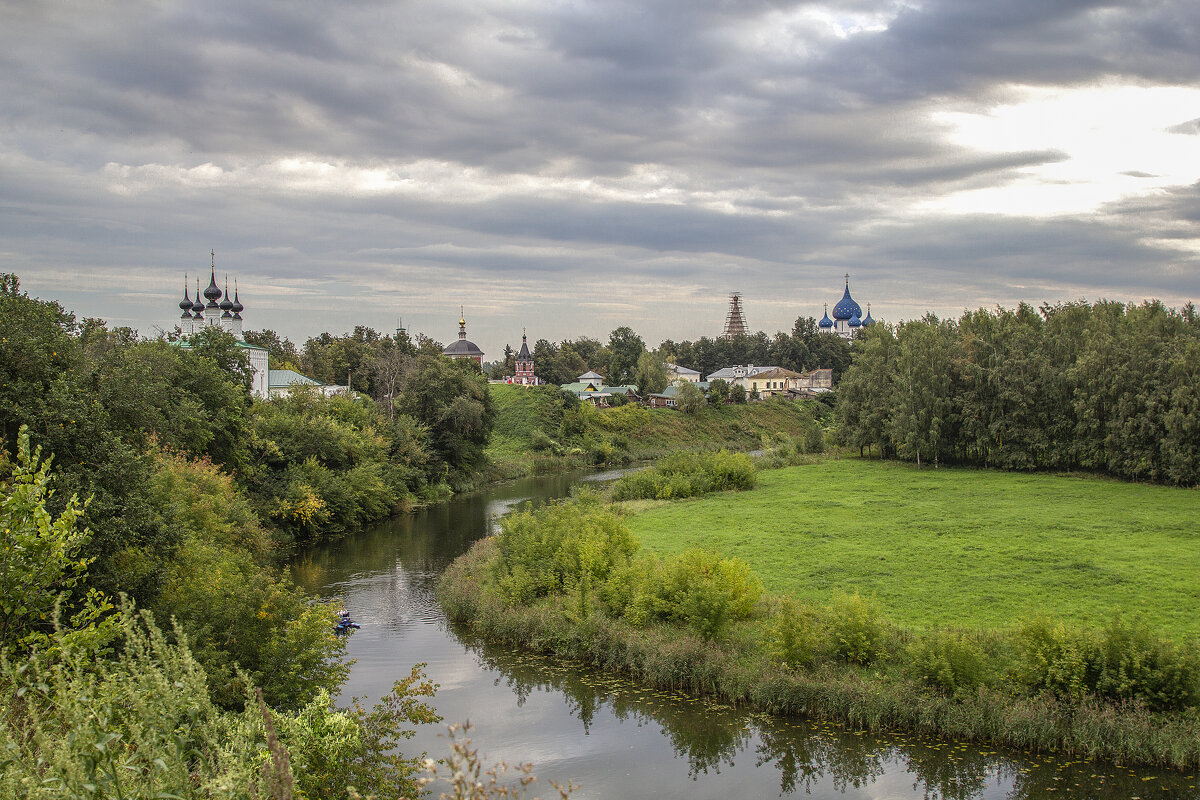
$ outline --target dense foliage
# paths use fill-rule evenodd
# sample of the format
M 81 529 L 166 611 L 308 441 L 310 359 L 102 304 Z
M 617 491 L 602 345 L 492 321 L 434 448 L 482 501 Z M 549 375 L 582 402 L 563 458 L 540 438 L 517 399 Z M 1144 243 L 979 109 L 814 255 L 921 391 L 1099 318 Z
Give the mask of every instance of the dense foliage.
M 421 762 L 395 750 L 413 724 L 437 719 L 423 700 L 435 689 L 416 669 L 374 708 L 335 709 L 331 701 L 347 676 L 343 639 L 333 632 L 333 609 L 297 589 L 279 563 L 292 546 L 338 536 L 403 509 L 442 498 L 480 466 L 496 413 L 482 375 L 471 365 L 447 363 L 433 340 L 383 337 L 364 327 L 345 337 L 316 336 L 301 351 L 268 330 L 246 338 L 269 348 L 277 367 L 300 368 L 331 384 L 341 377 L 381 399 L 299 392 L 267 402 L 251 398 L 248 362 L 234 337 L 214 329 L 182 341 L 146 340 L 96 320 L 78 321 L 61 306 L 24 295 L 15 276 L 3 276 L 0 285 L 0 542 L 0 749 L 0 795 L 30 797 L 301 797 L 416 796 Z M 173 622 L 165 633 L 137 605 Z
M 150 615 L 125 608 L 114 619 L 113 639 L 83 647 L 56 633 L 52 648 L 17 661 L 0 652 L 0 690 L 5 701 L 0 710 L 0 796 L 36 800 L 67 797 L 120 800 L 127 798 L 325 798 L 343 800 L 361 796 L 354 788 L 369 789 L 374 797 L 393 798 L 417 796 L 422 760 L 395 753 L 396 743 L 412 735 L 411 725 L 438 720 L 425 701 L 435 689 L 416 668 L 372 709 L 337 710 L 324 690 L 294 713 L 272 711 L 255 696 L 253 684 L 243 684 L 244 701 L 236 711 L 215 704 L 209 696 L 210 677 L 192 653 L 181 629 L 164 635 Z
M 500 534 L 495 540 L 495 557 L 488 566 L 484 590 L 510 607 L 525 605 L 540 598 L 569 597 L 575 613 L 584 620 L 597 609 L 641 626 L 653 620 L 682 621 L 709 639 L 723 632 L 735 620 L 750 617 L 763 589 L 743 562 L 696 549 L 668 560 L 637 555 L 638 545 L 623 521 L 591 494 L 584 494 L 569 502 L 555 503 L 532 512 L 511 513 L 502 520 Z
M 1200 319 L 1192 305 L 1176 312 L 1155 301 L 1136 306 L 1112 302 L 1077 302 L 1035 309 L 1024 304 L 1013 310 L 968 312 L 955 322 L 930 316 L 894 327 L 875 325 L 859 336 L 855 361 L 839 385 L 838 410 L 845 443 L 915 462 L 949 462 L 1014 469 L 1092 470 L 1130 479 L 1192 486 L 1200 481 Z
M 48 793 L 77 782 L 98 797 L 161 792 L 183 796 L 246 796 L 265 756 L 258 744 L 263 717 L 251 699 L 255 690 L 277 720 L 294 762 L 305 767 L 294 779 L 313 796 L 349 797 L 352 784 L 381 797 L 416 790 L 394 749 L 399 722 L 423 715 L 410 699 L 433 690 L 414 673 L 392 703 L 371 711 L 334 712 L 330 702 L 347 676 L 343 639 L 333 632 L 334 611 L 297 588 L 281 564 L 292 546 L 342 535 L 401 509 L 449 496 L 450 486 L 479 465 L 495 414 L 479 371 L 420 354 L 429 342 L 382 338 L 365 329 L 348 338 L 322 337 L 299 353 L 284 340 L 263 333 L 262 342 L 285 357 L 324 363 L 328 381 L 348 359 L 374 384 L 390 387 L 383 405 L 361 396 L 303 393 L 268 401 L 251 398 L 249 363 L 235 337 L 214 328 L 183 341 L 145 340 L 97 320 L 79 321 L 58 304 L 29 297 L 8 274 L 0 279 L 0 545 L 0 656 L 6 659 L 0 720 L 9 752 L 24 747 L 23 756 L 0 764 L 0 784 L 7 789 L 48 778 Z M 140 679 L 149 688 L 167 682 L 182 695 L 130 699 Z M 165 633 L 131 615 L 134 604 L 173 622 Z M 196 740 L 171 739 L 170 729 L 193 716 Z M 32 699 L 29 686 L 58 695 L 80 694 L 69 703 Z M 54 737 L 79 725 L 87 734 L 56 744 Z M 246 752 L 218 755 L 216 747 L 243 742 Z
M 660 459 L 653 467 L 624 475 L 613 485 L 612 495 L 614 500 L 687 498 L 720 491 L 752 489 L 757 479 L 757 471 L 749 455 L 722 450 L 715 453 L 696 453 L 681 451 Z

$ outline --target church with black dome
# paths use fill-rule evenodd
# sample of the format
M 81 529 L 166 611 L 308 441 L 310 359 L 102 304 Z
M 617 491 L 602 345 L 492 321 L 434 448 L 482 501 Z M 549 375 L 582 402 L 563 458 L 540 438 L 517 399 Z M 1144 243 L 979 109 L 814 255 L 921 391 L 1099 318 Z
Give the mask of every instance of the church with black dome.
M 443 355 L 453 359 L 471 360 L 482 366 L 484 353 L 475 343 L 467 339 L 465 313 L 460 309 L 459 331 L 458 340 L 444 348 Z

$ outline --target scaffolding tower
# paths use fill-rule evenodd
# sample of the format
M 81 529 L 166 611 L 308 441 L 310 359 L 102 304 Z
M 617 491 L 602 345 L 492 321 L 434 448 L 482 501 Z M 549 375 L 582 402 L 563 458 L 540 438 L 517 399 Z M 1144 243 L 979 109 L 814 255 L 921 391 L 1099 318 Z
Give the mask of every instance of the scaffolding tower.
M 721 338 L 731 338 L 737 336 L 745 336 L 749 334 L 748 327 L 742 309 L 740 292 L 730 292 L 730 306 L 726 318 L 725 327 Z

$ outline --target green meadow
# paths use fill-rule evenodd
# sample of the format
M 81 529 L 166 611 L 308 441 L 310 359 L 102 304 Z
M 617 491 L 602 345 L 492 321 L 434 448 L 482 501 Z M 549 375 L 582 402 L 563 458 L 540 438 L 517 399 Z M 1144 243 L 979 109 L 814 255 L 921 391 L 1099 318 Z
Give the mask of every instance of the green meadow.
M 1090 626 L 1102 625 L 1116 612 L 1140 616 L 1173 639 L 1200 636 L 1200 491 L 1119 482 L 1105 479 L 925 467 L 848 459 L 760 472 L 756 489 L 668 503 L 639 501 L 626 504 L 630 527 L 646 549 L 664 555 L 697 546 L 746 560 L 770 591 L 789 593 L 801 600 L 824 604 L 838 591 L 874 597 L 894 623 L 913 628 L 940 626 L 995 629 L 1041 615 Z

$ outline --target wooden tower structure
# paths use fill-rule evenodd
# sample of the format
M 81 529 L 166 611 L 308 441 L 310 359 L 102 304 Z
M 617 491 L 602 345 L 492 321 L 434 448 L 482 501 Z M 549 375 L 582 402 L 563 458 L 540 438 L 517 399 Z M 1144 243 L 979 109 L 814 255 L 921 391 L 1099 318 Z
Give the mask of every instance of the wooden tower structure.
M 742 308 L 740 292 L 731 292 L 729 310 L 726 317 L 725 327 L 721 338 L 729 338 L 748 335 L 749 331 Z

